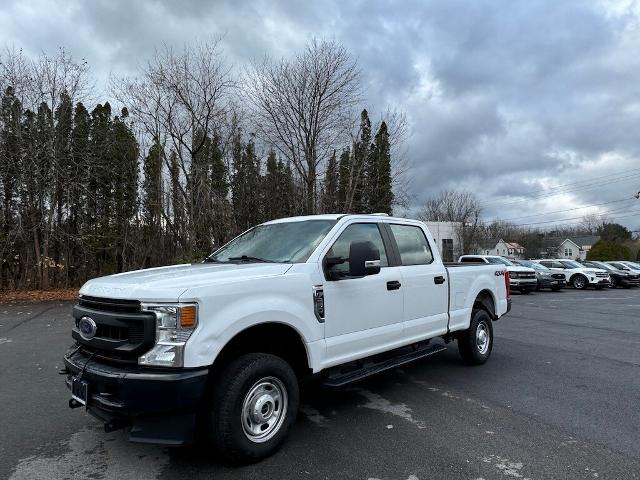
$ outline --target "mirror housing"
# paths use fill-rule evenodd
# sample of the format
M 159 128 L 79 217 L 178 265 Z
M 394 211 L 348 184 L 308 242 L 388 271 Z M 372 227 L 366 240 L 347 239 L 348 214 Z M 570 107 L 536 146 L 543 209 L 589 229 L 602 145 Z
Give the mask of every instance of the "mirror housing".
M 362 241 L 360 242 L 352 242 L 350 246 L 349 259 L 350 270 L 349 275 L 353 277 L 360 277 L 379 273 L 381 268 L 379 251 L 371 241 Z

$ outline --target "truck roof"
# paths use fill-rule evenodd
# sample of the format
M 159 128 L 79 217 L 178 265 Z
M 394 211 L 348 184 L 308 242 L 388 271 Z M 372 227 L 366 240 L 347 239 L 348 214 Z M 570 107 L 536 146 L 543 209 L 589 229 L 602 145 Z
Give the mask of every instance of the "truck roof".
M 296 216 L 277 219 L 272 220 L 264 223 L 268 224 L 290 222 L 310 220 L 338 220 L 346 217 L 353 218 L 361 218 L 370 220 L 377 219 L 394 220 L 404 222 L 417 222 L 417 220 L 406 218 L 388 216 L 387 214 L 317 214 L 319 215 Z

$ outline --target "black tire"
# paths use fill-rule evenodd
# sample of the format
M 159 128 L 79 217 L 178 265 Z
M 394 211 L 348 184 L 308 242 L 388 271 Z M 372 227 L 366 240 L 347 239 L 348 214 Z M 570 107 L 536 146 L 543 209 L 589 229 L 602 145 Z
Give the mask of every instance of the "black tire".
M 611 277 L 611 281 L 610 286 L 612 288 L 617 288 L 619 285 L 619 280 L 617 278 L 613 277 Z
M 470 365 L 479 365 L 483 364 L 487 361 L 491 354 L 493 343 L 493 338 L 492 321 L 490 316 L 484 309 L 477 309 L 472 312 L 472 316 L 469 328 L 459 334 L 457 341 L 460 355 L 465 362 Z M 483 325 L 488 338 L 488 344 L 485 350 L 481 349 L 477 340 L 478 330 Z
M 576 289 L 583 290 L 587 288 L 588 286 L 588 282 L 587 278 L 583 275 L 579 274 L 575 274 L 571 279 L 572 286 Z
M 559 286 L 555 286 L 550 289 L 554 292 L 557 292 L 561 290 L 561 287 Z
M 522 294 L 530 294 L 531 292 L 531 290 L 529 289 L 521 289 L 520 292 Z
M 212 382 L 210 394 L 211 404 L 206 414 L 207 437 L 212 445 L 228 460 L 239 463 L 253 463 L 274 454 L 280 447 L 286 438 L 297 416 L 299 405 L 299 390 L 297 378 L 289 364 L 279 357 L 270 354 L 256 353 L 242 355 L 228 364 Z M 259 442 L 250 439 L 245 430 L 245 418 L 243 404 L 252 390 L 263 384 L 267 386 L 262 391 L 266 393 L 285 388 L 279 406 L 283 418 L 275 423 L 280 426 L 274 429 L 272 436 Z M 278 401 L 269 403 L 272 412 L 276 412 Z M 267 388 L 271 381 L 271 390 Z

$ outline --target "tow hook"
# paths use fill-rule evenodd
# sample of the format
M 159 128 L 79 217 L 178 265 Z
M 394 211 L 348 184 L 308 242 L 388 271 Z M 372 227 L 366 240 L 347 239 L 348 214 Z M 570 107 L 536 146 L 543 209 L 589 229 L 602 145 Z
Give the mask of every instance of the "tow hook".
M 122 429 L 129 425 L 129 422 L 126 420 L 114 418 L 114 419 L 104 423 L 104 431 L 108 433 L 118 430 Z

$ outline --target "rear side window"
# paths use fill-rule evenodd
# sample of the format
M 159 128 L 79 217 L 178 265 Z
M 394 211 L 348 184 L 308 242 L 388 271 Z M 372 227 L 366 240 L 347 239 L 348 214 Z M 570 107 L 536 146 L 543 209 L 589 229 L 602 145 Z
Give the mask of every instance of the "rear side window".
M 460 259 L 461 264 L 462 263 L 476 263 L 480 262 L 484 263 L 482 259 L 477 257 L 464 257 Z
M 422 229 L 417 226 L 391 224 L 390 227 L 397 244 L 402 265 L 421 265 L 433 263 L 433 255 L 430 246 Z

